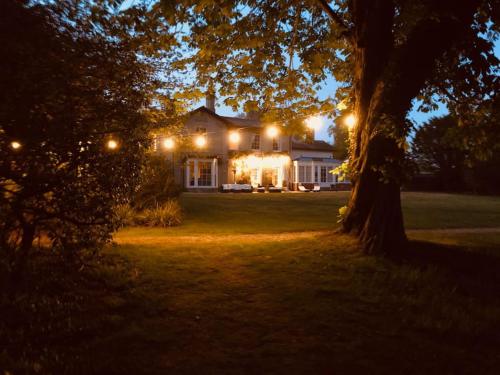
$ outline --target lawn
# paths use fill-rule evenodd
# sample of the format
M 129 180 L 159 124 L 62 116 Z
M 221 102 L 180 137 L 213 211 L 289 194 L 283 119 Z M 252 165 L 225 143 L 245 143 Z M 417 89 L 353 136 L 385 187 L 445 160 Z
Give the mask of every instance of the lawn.
M 337 208 L 345 204 L 346 193 L 320 193 L 316 194 L 216 194 L 184 194 L 181 199 L 186 215 L 184 226 L 168 229 L 135 228 L 122 230 L 115 238 L 118 245 L 108 248 L 96 264 L 62 280 L 56 278 L 59 266 L 41 256 L 37 272 L 42 274 L 44 268 L 53 270 L 54 278 L 36 282 L 37 300 L 25 299 L 18 308 L 7 307 L 4 321 L 2 334 L 10 333 L 7 348 L 0 356 L 6 370 L 29 368 L 51 373 L 112 374 L 135 373 L 154 374 L 177 373 L 411 373 L 499 373 L 500 363 L 500 198 L 439 194 L 403 193 L 403 203 L 411 246 L 399 262 L 362 255 L 352 238 L 334 233 Z

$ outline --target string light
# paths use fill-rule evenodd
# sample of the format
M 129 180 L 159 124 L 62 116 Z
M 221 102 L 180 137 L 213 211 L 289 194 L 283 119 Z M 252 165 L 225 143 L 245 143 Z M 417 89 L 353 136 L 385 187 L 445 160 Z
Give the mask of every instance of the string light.
M 206 144 L 206 137 L 202 135 L 198 135 L 195 139 L 195 145 L 200 148 L 203 148 Z
M 279 129 L 275 126 L 271 125 L 273 126 L 268 126 L 266 131 L 268 136 L 271 138 L 273 138 L 277 137 L 279 133 Z
M 175 147 L 175 143 L 173 139 L 171 138 L 167 138 L 163 140 L 163 146 L 165 149 L 170 150 L 174 148 Z
M 116 150 L 118 147 L 118 142 L 115 140 L 112 139 L 108 140 L 108 141 L 106 145 L 108 149 L 112 150 Z
M 10 145 L 13 150 L 17 150 L 21 148 L 22 146 L 20 142 L 16 141 L 12 141 Z
M 239 132 L 235 131 L 231 131 L 229 135 L 229 139 L 231 143 L 239 143 L 241 138 Z
M 356 124 L 357 120 L 354 114 L 350 114 L 345 118 L 344 122 L 345 124 L 349 129 L 350 131 Z

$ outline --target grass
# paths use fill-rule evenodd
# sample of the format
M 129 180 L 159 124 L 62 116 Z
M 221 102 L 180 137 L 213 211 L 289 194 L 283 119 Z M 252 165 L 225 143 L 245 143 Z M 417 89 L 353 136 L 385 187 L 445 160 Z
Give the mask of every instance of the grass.
M 121 231 L 116 238 L 118 245 L 110 248 L 90 267 L 68 275 L 52 257 L 40 255 L 30 283 L 36 286 L 36 296 L 26 297 L 13 306 L 2 306 L 4 317 L 0 330 L 7 348 L 0 355 L 0 368 L 14 373 L 37 369 L 42 373 L 118 374 L 211 373 L 497 373 L 500 368 L 500 274 L 500 234 L 496 229 L 476 230 L 480 227 L 500 228 L 500 199 L 491 197 L 472 197 L 438 194 L 405 193 L 402 198 L 412 244 L 400 261 L 364 256 L 351 238 L 334 234 L 335 211 L 347 199 L 344 193 L 315 194 L 215 195 L 187 194 L 182 197 L 187 219 L 183 226 L 170 229 L 133 228 Z

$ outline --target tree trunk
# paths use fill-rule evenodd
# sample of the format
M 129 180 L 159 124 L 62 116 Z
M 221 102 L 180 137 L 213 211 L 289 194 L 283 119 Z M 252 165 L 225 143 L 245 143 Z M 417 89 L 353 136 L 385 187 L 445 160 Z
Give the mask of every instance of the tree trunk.
M 396 254 L 405 247 L 406 239 L 401 208 L 400 187 L 404 171 L 405 141 L 407 134 L 406 117 L 414 99 L 432 76 L 436 61 L 465 33 L 471 23 L 479 2 L 475 0 L 470 0 L 458 7 L 451 0 L 427 3 L 429 13 L 433 17 L 424 17 L 409 32 L 404 41 L 394 42 L 394 27 L 395 4 L 390 0 L 350 0 L 349 5 L 353 23 L 352 38 L 354 73 L 353 82 L 354 112 L 358 122 L 351 136 L 350 160 L 352 191 L 346 215 L 343 221 L 343 231 L 357 235 L 365 251 L 371 254 Z

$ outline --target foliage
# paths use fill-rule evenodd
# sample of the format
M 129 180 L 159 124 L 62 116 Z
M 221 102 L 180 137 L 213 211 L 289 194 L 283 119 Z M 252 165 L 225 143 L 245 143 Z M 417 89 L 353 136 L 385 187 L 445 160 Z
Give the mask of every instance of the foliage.
M 113 209 L 113 213 L 114 217 L 113 219 L 115 222 L 116 227 L 121 228 L 134 225 L 136 221 L 136 212 L 129 204 L 126 203 L 117 205 Z
M 174 167 L 172 163 L 168 161 L 164 155 L 152 153 L 149 153 L 145 161 L 142 166 L 139 183 L 136 191 L 133 196 L 132 205 L 138 210 L 142 210 L 148 208 L 154 208 L 163 204 L 173 198 L 178 197 L 182 188 L 175 183 L 174 172 Z
M 182 223 L 182 210 L 178 200 L 170 199 L 164 203 L 153 208 L 149 208 L 142 211 L 137 214 L 136 219 L 137 224 L 155 227 L 167 227 L 176 226 Z
M 6 0 L 0 4 L 0 40 L 2 49 L 0 91 L 0 246 L 3 256 L 8 256 L 12 265 L 23 263 L 35 237 L 48 241 L 53 248 L 68 251 L 98 247 L 109 240 L 114 227 L 112 207 L 128 200 L 137 183 L 144 151 L 148 146 L 148 134 L 152 126 L 157 126 L 148 110 L 156 100 L 158 88 L 155 67 L 147 62 L 145 57 L 140 57 L 133 38 L 112 34 L 123 30 L 123 24 L 109 16 L 114 11 L 106 7 L 92 7 L 93 2 L 67 1 L 32 4 L 19 0 Z M 108 140 L 116 140 L 118 147 L 112 150 L 105 147 Z M 19 142 L 20 148 L 14 148 L 12 142 Z
M 500 144 L 494 144 L 486 151 L 478 152 L 476 138 L 472 135 L 470 127 L 464 124 L 460 126 L 459 119 L 451 115 L 438 118 L 432 118 L 417 130 L 412 145 L 412 156 L 421 172 L 434 174 L 438 179 L 436 189 L 452 190 L 471 190 L 483 192 L 494 192 L 499 190 L 496 188 L 495 169 L 499 167 Z M 496 134 L 492 134 L 490 138 L 495 138 Z

